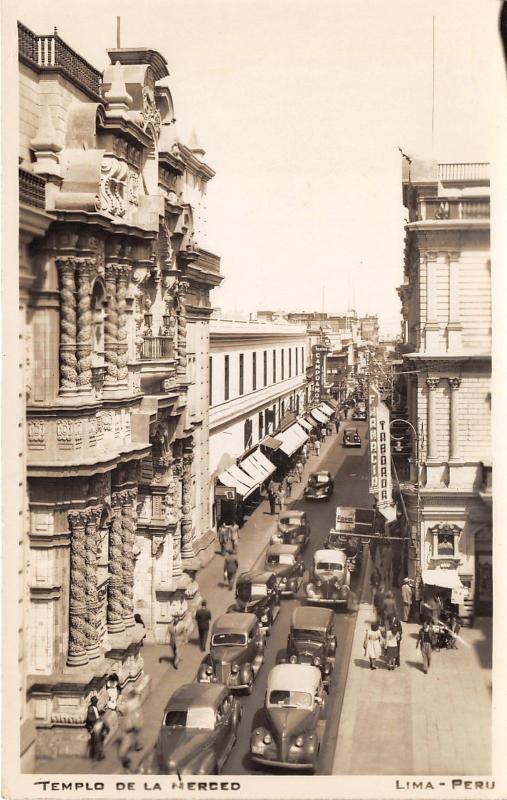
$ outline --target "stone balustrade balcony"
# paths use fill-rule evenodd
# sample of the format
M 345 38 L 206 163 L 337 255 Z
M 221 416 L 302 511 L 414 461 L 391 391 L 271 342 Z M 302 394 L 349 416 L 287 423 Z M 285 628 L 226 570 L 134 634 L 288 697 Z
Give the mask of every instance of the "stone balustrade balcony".
M 488 197 L 468 197 L 464 198 L 443 198 L 421 199 L 417 206 L 417 221 L 456 221 L 489 220 L 490 216 L 490 202 Z
M 140 357 L 140 361 L 147 361 L 165 359 L 174 360 L 174 345 L 172 337 L 168 336 L 153 336 L 151 337 L 145 337 L 142 347 Z

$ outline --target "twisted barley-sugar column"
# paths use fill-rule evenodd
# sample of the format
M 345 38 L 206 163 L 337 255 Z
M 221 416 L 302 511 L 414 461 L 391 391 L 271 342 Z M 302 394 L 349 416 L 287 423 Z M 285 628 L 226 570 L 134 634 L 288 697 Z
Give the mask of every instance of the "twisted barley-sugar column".
M 177 524 L 173 533 L 172 539 L 173 549 L 172 574 L 173 578 L 176 578 L 182 575 L 181 542 L 181 530 L 180 525 Z M 173 467 L 174 494 L 176 508 L 179 503 L 179 495 L 181 482 L 182 468 L 182 458 L 176 458 Z
M 91 391 L 92 385 L 91 359 L 92 347 L 92 323 L 91 300 L 91 268 L 93 263 L 93 259 L 77 259 L 78 294 L 77 311 L 77 348 L 78 370 L 77 383 L 80 391 Z
M 76 392 L 77 374 L 76 341 L 77 326 L 76 321 L 76 310 L 75 259 L 71 257 L 59 257 L 56 261 L 60 282 L 60 394 L 68 394 Z
M 85 542 L 86 546 L 86 584 L 85 588 L 87 612 L 86 620 L 87 624 L 87 645 L 88 656 L 90 660 L 100 656 L 100 645 L 98 633 L 98 616 L 99 602 L 97 584 L 97 569 L 98 535 L 97 525 L 100 518 L 100 508 L 89 509 L 86 520 L 85 532 L 86 536 Z
M 117 303 L 116 275 L 117 265 L 114 263 L 107 263 L 105 269 L 105 281 L 107 301 L 107 312 L 104 324 L 104 356 L 107 368 L 105 379 L 105 385 L 109 386 L 117 384 L 118 370 L 117 364 L 118 360 L 118 319 L 116 303 Z
M 117 282 L 116 299 L 117 321 L 117 334 L 118 348 L 117 365 L 118 371 L 117 376 L 119 382 L 126 383 L 128 372 L 127 362 L 128 358 L 127 332 L 127 304 L 126 300 L 128 280 L 131 271 L 129 266 L 121 265 L 117 267 Z
M 195 555 L 193 546 L 192 531 L 192 506 L 191 502 L 192 482 L 191 472 L 192 456 L 184 456 L 183 463 L 182 490 L 182 508 L 181 531 L 181 555 L 182 559 L 190 558 Z
M 123 543 L 123 535 L 121 497 L 119 491 L 112 494 L 113 513 L 109 537 L 109 570 L 110 574 L 108 590 L 107 617 L 108 632 L 113 634 L 124 631 L 123 606 L 123 561 L 122 557 Z
M 177 335 L 178 363 L 177 372 L 180 377 L 186 376 L 187 368 L 187 350 L 186 346 L 187 332 L 187 326 L 185 302 L 185 297 L 189 287 L 188 281 L 180 281 L 178 285 L 178 301 L 177 324 Z
M 72 666 L 81 666 L 88 663 L 88 654 L 87 650 L 88 640 L 86 593 L 86 578 L 85 533 L 86 515 L 81 512 L 69 512 L 68 519 L 71 532 L 70 571 L 69 634 L 67 665 Z
M 132 489 L 124 492 L 122 498 L 122 527 L 123 531 L 122 554 L 123 586 L 122 607 L 123 605 L 123 620 L 126 629 L 135 625 L 134 614 L 134 558 L 133 551 L 135 538 L 136 522 L 136 509 L 137 489 Z

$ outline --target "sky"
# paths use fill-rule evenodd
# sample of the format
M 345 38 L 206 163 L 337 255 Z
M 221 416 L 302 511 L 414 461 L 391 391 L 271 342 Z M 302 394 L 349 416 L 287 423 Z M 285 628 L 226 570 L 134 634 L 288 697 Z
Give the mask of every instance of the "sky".
M 211 295 L 213 306 L 241 312 L 272 308 L 338 311 L 354 308 L 360 313 L 378 313 L 384 334 L 399 333 L 401 308 L 395 288 L 403 281 L 403 209 L 401 201 L 401 152 L 444 161 L 490 161 L 495 158 L 500 132 L 499 104 L 504 102 L 505 71 L 498 32 L 499 0 L 163 0 L 90 2 L 20 1 L 8 9 L 37 34 L 51 33 L 55 24 L 61 37 L 100 70 L 109 63 L 106 49 L 116 45 L 116 16 L 121 15 L 121 46 L 146 46 L 161 51 L 168 63 L 179 136 L 185 142 L 194 127 L 206 153 L 205 159 L 216 172 L 208 191 L 208 247 L 222 258 L 223 285 Z M 435 25 L 434 132 L 432 138 L 433 20 Z

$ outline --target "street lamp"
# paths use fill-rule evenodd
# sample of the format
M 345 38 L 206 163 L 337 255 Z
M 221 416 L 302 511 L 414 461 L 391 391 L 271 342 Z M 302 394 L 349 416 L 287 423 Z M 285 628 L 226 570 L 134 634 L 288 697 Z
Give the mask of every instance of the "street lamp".
M 390 422 L 390 428 L 397 423 L 401 423 L 409 426 L 413 434 L 413 438 L 415 445 L 415 476 L 416 500 L 416 553 L 415 564 L 416 590 L 418 594 L 419 589 L 421 569 L 420 538 L 420 467 L 419 461 L 420 449 L 420 440 L 418 432 L 412 423 L 408 420 L 399 418 L 395 419 Z M 391 434 L 391 437 L 396 443 L 401 445 L 403 437 L 396 437 Z M 400 494 L 405 511 L 405 515 L 408 523 L 408 517 L 402 495 L 400 489 Z

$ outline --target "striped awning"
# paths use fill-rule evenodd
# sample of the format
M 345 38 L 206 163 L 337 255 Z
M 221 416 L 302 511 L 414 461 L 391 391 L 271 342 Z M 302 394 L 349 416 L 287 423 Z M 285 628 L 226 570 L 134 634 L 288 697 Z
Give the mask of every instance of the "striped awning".
M 280 438 L 276 438 L 269 435 L 268 434 L 261 442 L 262 445 L 267 447 L 273 450 L 277 450 L 281 447 L 282 442 Z
M 280 450 L 289 456 L 297 450 L 309 439 L 308 434 L 296 423 L 282 433 L 277 435 L 282 439 L 282 443 Z
M 252 457 L 259 466 L 264 472 L 266 478 L 270 476 L 276 471 L 276 467 L 258 448 L 252 455 Z
M 318 408 L 318 410 L 322 412 L 325 416 L 330 417 L 334 414 L 333 410 L 331 409 L 323 402 Z
M 310 410 L 311 416 L 318 422 L 322 424 L 326 424 L 328 420 L 327 416 L 321 412 L 318 408 Z
M 258 485 L 263 482 L 275 471 L 276 467 L 261 453 L 259 449 L 257 449 L 246 458 L 240 462 L 239 467 L 259 483 Z
M 302 428 L 308 432 L 311 432 L 313 428 L 312 424 L 307 421 L 307 420 L 303 418 L 299 418 L 301 419 L 298 419 L 298 423 Z
M 219 481 L 225 486 L 235 488 L 238 494 L 245 498 L 249 496 L 259 485 L 261 481 L 255 479 L 235 465 L 232 465 L 218 476 Z

